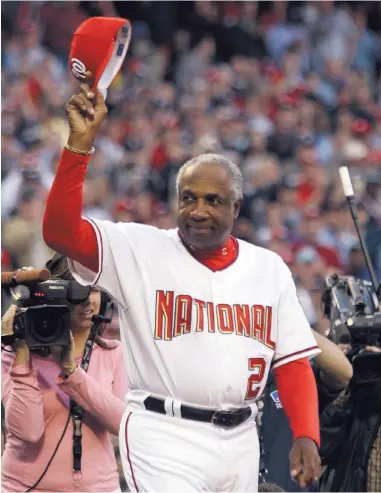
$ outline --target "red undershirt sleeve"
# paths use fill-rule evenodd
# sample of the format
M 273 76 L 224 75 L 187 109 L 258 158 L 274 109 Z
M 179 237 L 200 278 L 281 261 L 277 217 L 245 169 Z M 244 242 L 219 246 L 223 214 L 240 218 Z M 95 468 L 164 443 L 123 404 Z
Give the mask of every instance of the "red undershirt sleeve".
M 274 374 L 281 403 L 288 418 L 295 439 L 302 437 L 308 437 L 315 441 L 318 447 L 320 446 L 320 434 L 318 404 L 318 396 L 315 378 L 310 364 L 308 358 L 302 358 L 285 364 L 274 369 Z
M 84 156 L 64 149 L 58 166 L 56 175 L 48 196 L 43 222 L 43 236 L 46 243 L 49 247 L 73 260 L 78 262 L 94 272 L 98 273 L 98 248 L 96 234 L 90 223 L 82 218 L 83 193 L 82 189 L 90 156 Z

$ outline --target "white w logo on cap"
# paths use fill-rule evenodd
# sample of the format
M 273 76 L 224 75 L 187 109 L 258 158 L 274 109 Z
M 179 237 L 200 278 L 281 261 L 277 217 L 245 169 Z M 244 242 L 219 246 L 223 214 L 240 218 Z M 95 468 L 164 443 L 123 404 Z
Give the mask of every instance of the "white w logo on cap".
M 71 61 L 71 67 L 74 77 L 81 79 L 85 79 L 84 75 L 86 71 L 86 68 L 82 61 L 76 58 L 72 58 Z

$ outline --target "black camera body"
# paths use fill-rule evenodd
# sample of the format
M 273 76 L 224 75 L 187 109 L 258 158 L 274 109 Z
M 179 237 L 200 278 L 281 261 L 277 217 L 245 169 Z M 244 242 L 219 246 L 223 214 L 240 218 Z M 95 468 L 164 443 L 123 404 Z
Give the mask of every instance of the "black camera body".
M 380 303 L 377 295 L 371 282 L 359 279 L 352 276 L 339 276 L 335 274 L 325 279 L 326 285 L 322 299 L 324 315 L 331 320 L 331 330 L 329 336 L 336 344 L 350 344 L 351 349 L 351 353 L 354 357 L 366 346 L 372 346 L 381 347 L 381 320 Z
M 46 348 L 54 345 L 67 346 L 70 342 L 71 316 L 73 306 L 85 302 L 90 294 L 90 287 L 81 285 L 75 281 L 61 280 L 49 280 L 44 282 L 36 283 L 28 287 L 20 285 L 12 289 L 12 295 L 20 309 L 16 313 L 13 330 L 14 335 L 2 337 L 2 344 L 11 345 L 15 340 L 24 339 L 30 349 Z

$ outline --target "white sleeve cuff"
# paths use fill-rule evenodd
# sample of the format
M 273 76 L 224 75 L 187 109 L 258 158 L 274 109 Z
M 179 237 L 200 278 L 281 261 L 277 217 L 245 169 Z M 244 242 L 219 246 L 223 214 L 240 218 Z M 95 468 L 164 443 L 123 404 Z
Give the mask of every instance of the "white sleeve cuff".
M 318 346 L 311 346 L 313 347 L 302 349 L 290 354 L 279 358 L 273 361 L 272 368 L 274 369 L 290 362 L 307 357 L 312 357 L 316 356 L 321 353 L 321 351 Z

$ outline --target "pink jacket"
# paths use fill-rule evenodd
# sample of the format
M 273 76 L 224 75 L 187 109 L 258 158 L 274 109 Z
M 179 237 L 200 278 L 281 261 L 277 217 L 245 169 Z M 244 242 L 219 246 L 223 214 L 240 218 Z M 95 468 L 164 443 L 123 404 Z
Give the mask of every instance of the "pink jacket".
M 14 355 L 2 351 L 2 398 L 5 408 L 5 415 L 7 430 L 7 443 L 2 459 L 2 491 L 25 491 L 35 483 L 44 470 L 62 434 L 69 412 L 69 402 L 71 397 L 86 410 L 82 427 L 82 479 L 78 487 L 78 491 L 106 492 L 116 490 L 119 486 L 119 477 L 110 434 L 117 435 L 125 406 L 124 400 L 127 390 L 127 382 L 120 343 L 116 341 L 107 341 L 111 349 L 105 349 L 97 345 L 94 346 L 87 374 L 80 367 L 67 380 L 63 380 L 60 375 L 61 370 L 57 362 L 49 358 L 43 358 L 33 354 L 30 365 L 14 365 Z M 75 491 L 72 473 L 73 461 L 72 449 L 73 445 L 73 426 L 70 418 L 70 423 L 55 457 L 43 479 L 34 491 Z

